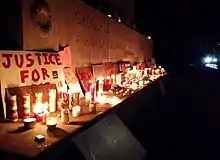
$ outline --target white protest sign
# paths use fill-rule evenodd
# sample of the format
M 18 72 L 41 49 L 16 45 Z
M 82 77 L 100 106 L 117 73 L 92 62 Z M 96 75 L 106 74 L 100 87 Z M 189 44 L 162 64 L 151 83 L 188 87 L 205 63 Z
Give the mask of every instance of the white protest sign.
M 45 53 L 37 52 L 17 51 L 0 51 L 0 62 L 1 68 L 0 66 L 1 81 L 6 84 L 6 88 L 14 87 L 27 86 L 35 84 L 36 85 L 43 84 L 48 82 L 54 84 L 55 84 L 60 81 L 64 81 L 63 66 L 60 57 L 58 53 Z

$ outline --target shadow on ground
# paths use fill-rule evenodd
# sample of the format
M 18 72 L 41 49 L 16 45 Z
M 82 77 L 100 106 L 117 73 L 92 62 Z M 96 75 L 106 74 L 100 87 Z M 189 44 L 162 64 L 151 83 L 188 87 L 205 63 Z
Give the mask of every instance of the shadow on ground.
M 130 129 L 137 138 L 148 151 L 148 160 L 167 160 L 175 160 L 204 159 L 215 160 L 220 159 L 220 84 L 220 73 L 213 70 L 205 69 L 199 69 L 191 68 L 181 73 L 171 76 L 171 81 L 167 87 L 167 95 L 163 97 L 157 97 L 147 106 L 141 108 L 143 108 L 134 120 L 133 124 L 129 126 Z

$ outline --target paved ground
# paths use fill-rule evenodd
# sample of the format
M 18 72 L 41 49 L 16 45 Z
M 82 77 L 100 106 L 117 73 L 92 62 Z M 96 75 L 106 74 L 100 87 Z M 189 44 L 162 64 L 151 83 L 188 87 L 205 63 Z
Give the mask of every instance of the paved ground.
M 179 160 L 202 159 L 215 160 L 220 159 L 220 73 L 217 73 L 212 70 L 203 70 L 189 69 L 186 71 L 174 76 L 171 80 L 171 84 L 168 88 L 167 95 L 161 99 L 160 97 L 150 106 L 145 107 L 145 111 L 141 111 L 144 116 L 140 116 L 142 122 L 134 127 L 140 128 L 144 131 L 140 133 L 136 133 L 142 143 L 148 150 L 148 160 L 156 160 L 160 159 Z

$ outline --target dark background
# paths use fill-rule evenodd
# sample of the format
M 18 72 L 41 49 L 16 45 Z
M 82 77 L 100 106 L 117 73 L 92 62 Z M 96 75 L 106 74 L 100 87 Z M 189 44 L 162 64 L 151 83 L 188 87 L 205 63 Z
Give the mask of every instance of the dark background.
M 136 0 L 136 7 L 135 5 L 136 13 L 136 21 L 138 30 L 146 35 L 151 35 L 153 39 L 154 43 L 154 55 L 158 63 L 164 65 L 169 68 L 177 68 L 190 63 L 197 63 L 201 61 L 201 57 L 208 53 L 216 52 L 215 48 L 216 44 L 220 43 L 220 38 L 219 34 L 220 30 L 220 16 L 219 5 L 217 1 L 191 1 L 187 0 L 183 1 L 171 0 Z

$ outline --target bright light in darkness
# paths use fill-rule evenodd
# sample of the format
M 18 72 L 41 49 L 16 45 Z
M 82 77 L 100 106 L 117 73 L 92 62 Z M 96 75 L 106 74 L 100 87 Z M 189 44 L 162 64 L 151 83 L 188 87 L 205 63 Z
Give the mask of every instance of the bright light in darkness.
M 151 37 L 150 36 L 147 37 L 150 41 Z
M 213 58 L 212 61 L 213 62 L 217 63 L 215 62 L 217 62 L 217 58 Z
M 216 64 L 205 64 L 206 68 L 207 67 L 215 69 L 218 69 L 218 65 Z
M 209 63 L 212 62 L 212 58 L 211 57 L 207 57 L 204 59 L 205 63 Z
M 108 17 L 112 17 L 113 16 L 109 14 Z

